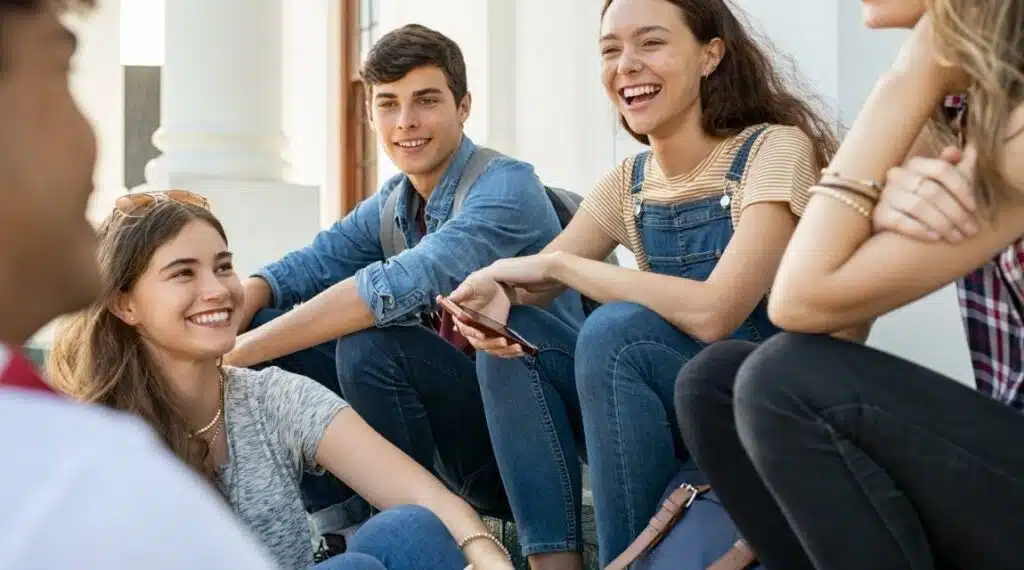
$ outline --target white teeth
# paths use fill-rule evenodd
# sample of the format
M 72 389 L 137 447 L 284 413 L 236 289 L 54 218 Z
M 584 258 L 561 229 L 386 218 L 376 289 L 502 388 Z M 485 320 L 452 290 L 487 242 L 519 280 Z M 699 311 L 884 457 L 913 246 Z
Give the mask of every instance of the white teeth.
M 404 148 L 413 148 L 421 146 L 427 143 L 429 141 L 426 139 L 418 139 L 418 140 L 398 142 L 396 144 Z
M 230 316 L 230 311 L 215 311 L 217 312 L 204 313 L 190 317 L 190 320 L 198 324 L 213 324 L 227 322 Z
M 628 87 L 622 90 L 624 97 L 629 98 L 642 95 L 658 93 L 662 87 L 655 85 L 642 85 L 638 86 Z

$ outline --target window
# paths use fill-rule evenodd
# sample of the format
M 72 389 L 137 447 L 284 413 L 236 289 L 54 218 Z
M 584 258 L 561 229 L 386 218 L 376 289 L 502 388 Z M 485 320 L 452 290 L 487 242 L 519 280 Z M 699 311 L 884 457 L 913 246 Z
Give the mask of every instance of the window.
M 361 0 L 342 3 L 342 83 L 341 191 L 341 216 L 354 209 L 356 204 L 377 190 L 377 149 L 374 135 L 371 130 L 366 112 L 365 90 L 358 74 L 362 62 L 379 34 L 379 0 Z

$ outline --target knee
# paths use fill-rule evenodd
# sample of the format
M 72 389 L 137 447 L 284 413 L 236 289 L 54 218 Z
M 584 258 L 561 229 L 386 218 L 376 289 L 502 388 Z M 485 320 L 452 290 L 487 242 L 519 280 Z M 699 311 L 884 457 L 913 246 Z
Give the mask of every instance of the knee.
M 428 543 L 446 539 L 451 540 L 450 533 L 436 514 L 424 507 L 416 505 L 403 505 L 390 508 L 370 518 L 351 539 L 347 545 L 350 552 L 358 552 L 381 558 L 387 554 L 385 551 L 397 536 L 414 537 L 416 541 Z
M 740 340 L 726 340 L 711 344 L 682 366 L 676 378 L 674 389 L 674 401 L 680 425 L 692 418 L 698 418 L 703 410 L 707 410 L 711 401 L 731 403 L 734 386 L 739 368 L 757 346 L 754 342 Z
M 387 359 L 383 356 L 388 354 L 389 330 L 385 328 L 373 327 L 338 338 L 335 356 L 339 380 L 343 384 L 351 382 L 360 378 L 368 367 L 374 367 L 382 365 Z
M 616 302 L 601 306 L 587 318 L 580 332 L 576 347 L 576 382 L 580 396 L 585 398 L 598 397 L 613 388 L 610 384 L 624 378 L 634 378 L 649 381 L 663 358 L 681 358 L 684 362 L 699 353 L 702 347 L 699 343 L 683 334 L 650 309 L 636 303 Z
M 653 314 L 650 310 L 639 304 L 628 302 L 614 302 L 600 306 L 586 318 L 578 336 L 576 348 L 578 358 L 584 360 L 592 358 L 611 349 L 617 338 L 622 338 L 622 332 L 642 325 L 642 321 Z
M 810 407 L 818 407 L 825 403 L 834 401 L 845 389 L 834 367 L 842 364 L 830 355 L 830 349 L 841 342 L 826 336 L 791 333 L 780 333 L 765 342 L 744 361 L 737 372 L 735 390 L 735 407 L 738 424 L 745 424 L 748 431 L 757 431 L 756 425 L 762 425 L 776 418 Z

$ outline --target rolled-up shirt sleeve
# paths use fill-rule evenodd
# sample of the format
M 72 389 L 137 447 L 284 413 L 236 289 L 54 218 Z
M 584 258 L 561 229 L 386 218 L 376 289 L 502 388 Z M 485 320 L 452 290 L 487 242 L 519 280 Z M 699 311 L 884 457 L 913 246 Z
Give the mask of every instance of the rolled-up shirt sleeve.
M 279 260 L 260 269 L 253 275 L 266 281 L 272 292 L 272 307 L 286 310 L 298 303 L 307 301 L 333 285 L 353 276 L 362 268 L 384 258 L 380 242 L 380 195 L 379 191 L 356 206 L 354 210 L 330 228 L 319 233 L 310 245 L 287 254 Z

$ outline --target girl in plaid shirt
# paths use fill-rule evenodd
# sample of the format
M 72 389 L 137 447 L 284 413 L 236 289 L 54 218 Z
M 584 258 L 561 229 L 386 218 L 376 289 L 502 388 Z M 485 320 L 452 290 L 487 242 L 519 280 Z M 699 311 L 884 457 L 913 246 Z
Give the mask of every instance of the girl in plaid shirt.
M 891 70 L 878 83 L 830 166 L 825 169 L 780 266 L 768 308 L 774 322 L 787 330 L 760 346 L 730 340 L 708 348 L 682 369 L 676 387 L 676 404 L 684 440 L 765 566 L 781 570 L 998 569 L 1024 569 L 1019 540 L 1024 534 L 1024 427 L 1024 349 L 1024 161 L 1024 62 L 1019 51 L 1024 39 L 1024 0 L 931 0 Z M 856 328 L 957 280 L 977 386 L 975 391 L 928 369 L 846 339 L 864 340 Z M 931 158 L 919 156 L 897 164 L 923 150 L 914 143 L 930 115 L 943 101 L 960 126 L 960 141 Z M 877 0 L 864 3 L 870 25 L 881 27 L 919 20 L 924 0 Z M 968 107 L 954 95 L 967 91 Z

